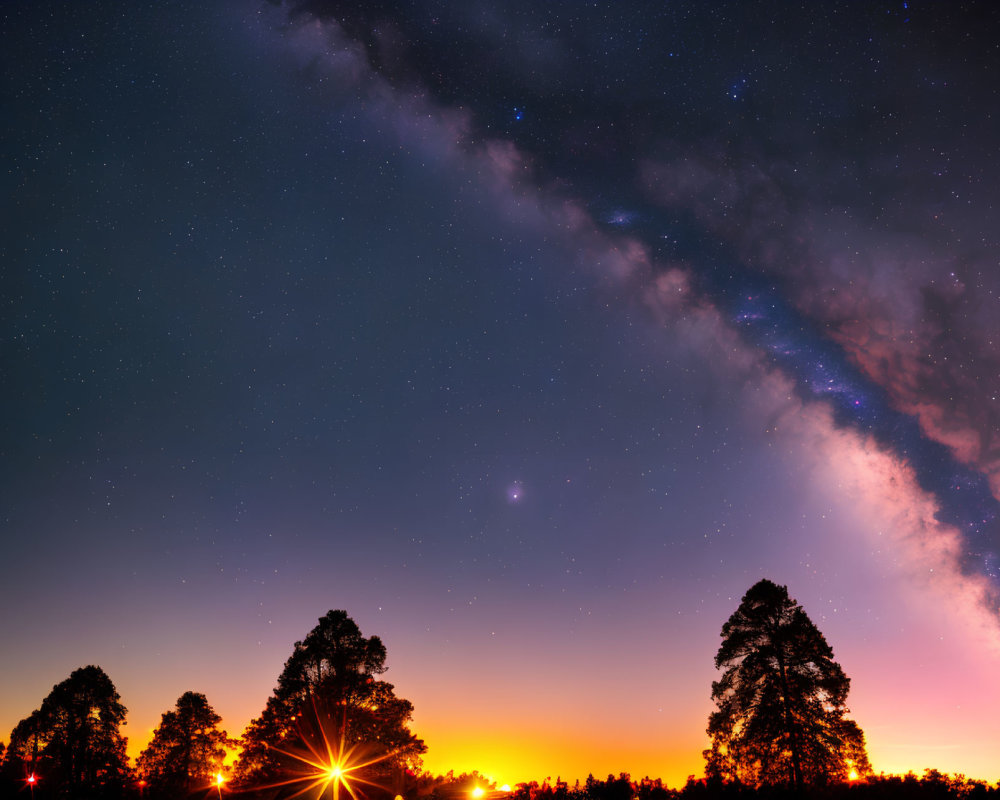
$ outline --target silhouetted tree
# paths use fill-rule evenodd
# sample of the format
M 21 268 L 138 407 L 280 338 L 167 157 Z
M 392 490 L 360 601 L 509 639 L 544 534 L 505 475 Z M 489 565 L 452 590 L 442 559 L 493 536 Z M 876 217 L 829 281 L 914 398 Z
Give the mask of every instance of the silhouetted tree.
M 227 748 L 236 744 L 225 731 L 218 728 L 221 718 L 209 704 L 204 694 L 186 691 L 177 701 L 175 709 L 164 713 L 150 743 L 138 758 L 137 767 L 140 774 L 148 783 L 151 791 L 162 796 L 175 797 L 211 783 L 216 775 L 222 768 Z
M 709 716 L 708 732 L 713 745 L 706 752 L 706 774 L 758 785 L 789 785 L 800 791 L 804 786 L 848 779 L 852 769 L 859 775 L 870 773 L 863 735 L 856 723 L 844 717 L 850 681 L 834 659 L 832 648 L 785 587 L 763 579 L 749 589 L 739 607 L 722 628 L 723 641 L 715 659 L 716 668 L 725 670 L 720 680 L 713 683 L 712 695 L 718 709 Z
M 35 710 L 30 716 L 18 722 L 10 735 L 10 742 L 6 751 L 3 766 L 4 777 L 9 781 L 15 781 L 27 778 L 37 768 L 39 759 L 44 745 L 39 731 L 41 727 L 39 710 Z
M 329 611 L 303 641 L 297 642 L 260 717 L 252 721 L 241 739 L 242 751 L 235 768 L 235 779 L 244 785 L 274 782 L 304 770 L 303 757 L 315 761 L 326 758 L 326 742 L 337 752 L 341 746 L 364 748 L 367 757 L 384 757 L 377 770 L 418 766 L 420 754 L 426 751 L 425 744 L 408 730 L 413 708 L 411 702 L 395 696 L 392 685 L 374 678 L 385 671 L 386 650 L 379 637 L 365 637 L 344 610 Z
M 630 775 L 622 772 L 617 778 L 610 773 L 605 781 L 599 781 L 592 774 L 587 777 L 584 789 L 586 797 L 590 800 L 631 800 L 634 790 Z
M 51 795 L 78 798 L 119 796 L 131 776 L 126 753 L 126 739 L 118 732 L 125 719 L 126 711 L 110 678 L 97 665 L 76 669 L 65 681 L 55 685 L 40 707 L 16 726 L 11 734 L 6 761 L 8 775 L 19 770 L 26 778 L 31 772 L 39 776 L 39 784 Z
M 661 779 L 652 779 L 648 775 L 635 785 L 635 791 L 634 796 L 639 800 L 669 800 L 674 794 L 668 788 L 664 786 Z

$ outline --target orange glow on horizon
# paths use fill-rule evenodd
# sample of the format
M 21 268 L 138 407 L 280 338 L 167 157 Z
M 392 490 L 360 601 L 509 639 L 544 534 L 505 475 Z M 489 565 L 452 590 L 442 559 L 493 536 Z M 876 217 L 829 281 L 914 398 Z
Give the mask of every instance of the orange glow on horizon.
M 470 706 L 468 698 L 477 696 L 477 683 L 456 681 L 442 688 L 432 675 L 421 674 L 420 663 L 393 663 L 401 678 L 398 693 L 414 702 L 416 711 L 410 729 L 428 745 L 420 769 L 434 776 L 477 772 L 500 785 L 560 778 L 571 786 L 591 773 L 600 778 L 627 771 L 635 781 L 648 776 L 675 788 L 682 788 L 689 774 L 699 778 L 704 774 L 705 723 L 712 708 L 707 694 L 716 675 L 710 659 L 688 678 L 683 657 L 669 687 L 664 687 L 664 710 L 658 716 L 646 697 L 634 702 L 627 692 L 619 697 L 624 708 L 588 709 L 586 715 L 568 699 L 549 718 L 539 717 L 535 694 L 541 690 L 555 697 L 554 684 L 568 697 L 582 695 L 586 686 L 578 686 L 561 672 L 550 681 L 540 678 L 524 692 L 511 694 L 509 704 Z M 995 747 L 996 734 L 986 718 L 969 720 L 968 708 L 974 698 L 988 708 L 1000 699 L 1000 689 L 987 679 L 1000 665 L 1000 656 L 979 656 L 959 633 L 924 650 L 930 673 L 947 676 L 954 663 L 975 665 L 956 672 L 963 679 L 942 681 L 931 694 L 921 673 L 894 674 L 891 680 L 882 674 L 886 652 L 906 649 L 907 635 L 868 641 L 859 646 L 834 632 L 838 658 L 852 678 L 851 713 L 866 734 L 868 754 L 875 774 L 922 774 L 927 767 L 996 784 L 1000 777 Z M 227 708 L 219 726 L 238 736 L 250 719 L 261 714 L 253 692 L 246 690 Z M 141 731 L 152 730 L 152 717 L 161 713 L 162 700 L 155 697 L 142 717 L 133 709 L 128 723 Z M 499 652 L 484 664 L 501 664 L 504 673 L 520 677 L 518 661 Z M 924 725 L 924 710 L 903 702 L 906 697 L 924 696 L 933 713 L 934 726 Z M 700 645 L 694 630 L 691 641 L 711 657 L 719 634 L 713 628 Z M 141 736 L 129 737 L 129 754 L 134 758 L 149 744 Z M 327 771 L 337 760 L 337 741 L 331 736 L 333 759 L 310 757 Z M 930 612 L 919 606 L 922 621 L 929 618 L 935 608 L 929 599 Z M 227 768 L 239 754 L 235 749 L 226 755 Z M 823 623 L 835 631 L 835 617 Z M 499 678 L 487 672 L 492 687 Z M 339 800 L 352 800 L 346 790 Z
M 636 780 L 646 777 L 660 778 L 671 787 L 682 787 L 689 775 L 702 776 L 704 768 L 702 752 L 707 745 L 702 731 L 696 729 L 689 738 L 649 730 L 644 741 L 610 740 L 572 733 L 553 727 L 538 728 L 535 739 L 525 740 L 522 725 L 502 725 L 495 721 L 489 727 L 476 729 L 460 726 L 444 729 L 425 725 L 415 728 L 429 746 L 423 757 L 423 769 L 433 775 L 443 775 L 452 770 L 456 775 L 475 772 L 497 782 L 498 792 L 505 793 L 518 783 L 541 782 L 548 776 L 558 777 L 572 785 L 578 780 L 582 783 L 590 773 L 599 777 L 627 772 Z
M 611 741 L 592 740 L 550 725 L 538 730 L 537 738 L 526 739 L 521 723 L 493 719 L 488 726 L 470 725 L 468 719 L 424 718 L 415 720 L 410 728 L 428 744 L 421 769 L 433 775 L 472 773 L 497 777 L 498 792 L 510 791 L 499 783 L 512 787 L 520 783 L 559 777 L 571 786 L 579 779 L 582 783 L 590 772 L 599 777 L 627 771 L 635 781 L 644 777 L 659 778 L 670 788 L 682 788 L 688 776 L 703 777 L 705 764 L 700 752 L 708 745 L 702 729 L 704 720 L 699 713 L 695 724 L 683 725 L 679 721 L 667 731 L 645 728 L 629 739 L 618 737 Z M 1000 780 L 1000 770 L 994 758 L 987 754 L 971 767 L 948 760 L 959 750 L 945 746 L 931 749 L 934 739 L 896 700 L 886 707 L 873 700 L 878 692 L 860 682 L 854 690 L 853 716 L 867 733 L 868 753 L 875 773 L 903 775 L 910 771 L 919 776 L 929 767 L 950 774 L 962 773 L 992 785 Z M 148 742 L 129 738 L 129 754 L 133 759 L 147 746 Z M 327 778 L 334 759 L 317 769 L 313 776 Z M 239 755 L 239 748 L 229 751 L 224 763 L 229 767 Z M 960 728 L 947 727 L 949 739 L 959 740 Z M 242 730 L 242 724 L 221 723 L 220 728 Z M 920 686 L 897 682 L 895 686 L 917 691 Z M 852 654 L 846 659 L 858 663 L 858 657 Z M 426 702 L 418 706 L 418 710 L 432 706 Z M 868 729 L 884 729 L 875 736 Z M 941 723 L 954 726 L 952 719 Z

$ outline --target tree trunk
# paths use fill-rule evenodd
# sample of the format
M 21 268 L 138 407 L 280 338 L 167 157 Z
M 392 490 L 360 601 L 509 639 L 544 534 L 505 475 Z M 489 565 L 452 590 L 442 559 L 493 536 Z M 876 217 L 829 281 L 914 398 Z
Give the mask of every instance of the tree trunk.
M 790 705 L 789 691 L 783 651 L 779 643 L 775 643 L 775 647 L 781 683 L 783 704 L 782 711 L 784 722 L 785 732 L 788 739 L 791 756 L 794 787 L 796 791 L 801 791 L 803 787 L 803 779 L 800 760 L 799 745 L 794 726 Z

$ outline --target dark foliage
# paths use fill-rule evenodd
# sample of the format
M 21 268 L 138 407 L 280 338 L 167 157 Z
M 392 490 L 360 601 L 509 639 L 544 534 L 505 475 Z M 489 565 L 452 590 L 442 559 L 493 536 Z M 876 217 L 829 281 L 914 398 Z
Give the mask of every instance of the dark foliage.
M 318 771 L 307 763 L 324 760 L 328 743 L 337 752 L 342 745 L 354 760 L 382 759 L 360 776 L 382 785 L 399 782 L 403 769 L 417 766 L 426 745 L 407 729 L 413 710 L 410 702 L 395 695 L 391 684 L 374 678 L 385 671 L 386 649 L 377 636 L 365 638 L 344 610 L 329 611 L 303 641 L 297 642 L 260 717 L 252 721 L 241 740 L 243 749 L 234 771 L 238 784 L 248 787 L 306 778 Z
M 150 743 L 138 758 L 137 770 L 148 785 L 147 791 L 150 797 L 181 797 L 197 789 L 211 785 L 216 774 L 222 770 L 227 748 L 237 744 L 224 731 L 217 728 L 222 718 L 210 707 L 204 693 L 187 692 L 178 699 L 175 709 L 164 713 Z
M 710 715 L 708 729 L 712 747 L 705 751 L 707 776 L 758 786 L 790 786 L 799 791 L 806 786 L 817 786 L 871 773 L 862 733 L 856 723 L 845 717 L 850 681 L 834 658 L 832 649 L 801 607 L 789 596 L 786 588 L 763 579 L 748 590 L 739 607 L 722 628 L 722 643 L 714 662 L 725 673 L 712 685 L 712 695 L 718 709 Z
M 37 710 L 17 724 L 11 734 L 4 761 L 4 773 L 8 780 L 25 787 L 28 778 L 34 775 L 38 781 L 29 787 L 36 798 L 114 798 L 122 795 L 132 777 L 126 754 L 126 739 L 118 732 L 125 719 L 126 711 L 110 678 L 98 666 L 88 666 L 76 670 L 64 681 L 56 685 Z

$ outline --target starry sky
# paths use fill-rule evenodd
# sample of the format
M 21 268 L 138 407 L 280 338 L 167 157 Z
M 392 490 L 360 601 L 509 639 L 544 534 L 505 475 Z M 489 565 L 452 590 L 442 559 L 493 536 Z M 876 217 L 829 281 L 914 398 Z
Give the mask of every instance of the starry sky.
M 3 182 L 0 486 L 0 739 L 75 668 L 94 662 L 109 672 L 130 712 L 126 731 L 134 755 L 183 691 L 203 691 L 235 735 L 261 710 L 291 649 L 328 609 L 342 608 L 388 648 L 388 680 L 412 702 L 431 771 L 478 769 L 505 782 L 627 771 L 677 784 L 700 772 L 719 631 L 747 588 L 763 576 L 785 585 L 824 633 L 853 684 L 849 702 L 877 772 L 936 769 L 999 781 L 1000 727 L 1000 270 L 995 198 L 1000 179 L 1000 13 L 991 2 L 760 2 L 524 0 L 68 2 L 13 0 L 0 9 Z

